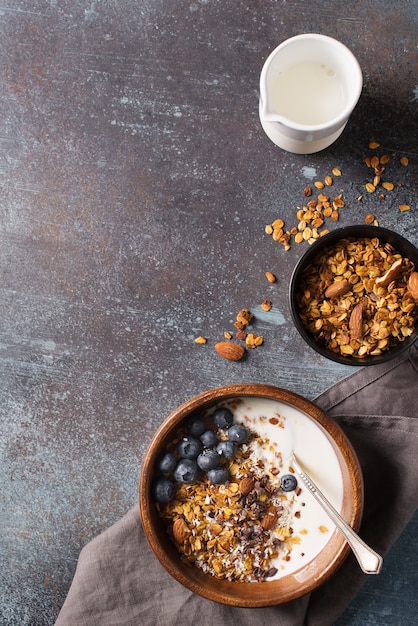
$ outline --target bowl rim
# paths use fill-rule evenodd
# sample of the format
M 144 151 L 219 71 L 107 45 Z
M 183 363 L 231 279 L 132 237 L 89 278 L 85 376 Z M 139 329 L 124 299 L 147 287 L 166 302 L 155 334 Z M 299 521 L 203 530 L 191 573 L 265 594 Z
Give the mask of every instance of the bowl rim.
M 413 261 L 418 272 L 418 249 L 413 243 L 395 231 L 379 226 L 361 224 L 346 226 L 333 230 L 314 242 L 297 262 L 292 272 L 289 284 L 288 299 L 288 304 L 293 322 L 297 330 L 306 343 L 315 351 L 328 359 L 343 365 L 358 366 L 368 366 L 385 363 L 399 356 L 409 349 L 418 338 L 418 323 L 413 333 L 409 338 L 379 355 L 373 355 L 363 359 L 353 357 L 349 355 L 338 354 L 318 343 L 307 330 L 302 323 L 297 311 L 296 294 L 295 287 L 305 266 L 313 259 L 320 249 L 349 237 L 378 237 L 391 244 L 399 252 Z M 408 251 L 405 255 L 402 250 Z
M 179 429 L 179 424 L 194 411 L 207 409 L 223 400 L 228 400 L 237 397 L 261 397 L 286 403 L 300 410 L 317 423 L 328 437 L 336 452 L 345 478 L 343 506 L 349 507 L 347 522 L 358 532 L 362 518 L 364 501 L 364 489 L 362 471 L 356 452 L 341 427 L 317 405 L 296 393 L 271 385 L 259 383 L 239 383 L 213 388 L 198 394 L 180 405 L 166 417 L 155 433 L 147 449 L 140 474 L 138 489 L 138 501 L 140 516 L 145 536 L 154 554 L 169 574 L 188 589 L 209 600 L 236 607 L 255 608 L 277 605 L 293 600 L 310 592 L 330 577 L 341 565 L 350 551 L 349 545 L 339 532 L 335 530 L 324 548 L 315 559 L 321 556 L 328 559 L 320 573 L 312 574 L 311 561 L 293 573 L 272 581 L 263 582 L 254 593 L 256 583 L 234 582 L 216 579 L 193 565 L 187 566 L 181 562 L 177 550 L 165 531 L 151 497 L 151 488 L 156 469 L 156 461 L 172 432 Z M 308 581 L 302 579 L 306 570 Z M 217 582 L 206 586 L 208 580 Z M 294 581 L 302 580 L 299 587 Z M 160 537 L 155 527 L 160 529 Z

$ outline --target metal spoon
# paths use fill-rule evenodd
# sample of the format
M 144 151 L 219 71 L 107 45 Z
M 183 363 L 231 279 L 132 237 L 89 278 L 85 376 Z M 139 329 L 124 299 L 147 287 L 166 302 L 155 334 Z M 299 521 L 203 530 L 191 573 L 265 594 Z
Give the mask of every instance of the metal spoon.
M 383 558 L 368 546 L 345 521 L 323 494 L 313 481 L 302 468 L 296 458 L 294 453 L 291 453 L 290 462 L 297 474 L 334 523 L 338 529 L 345 538 L 350 546 L 363 572 L 367 574 L 378 574 L 382 568 Z

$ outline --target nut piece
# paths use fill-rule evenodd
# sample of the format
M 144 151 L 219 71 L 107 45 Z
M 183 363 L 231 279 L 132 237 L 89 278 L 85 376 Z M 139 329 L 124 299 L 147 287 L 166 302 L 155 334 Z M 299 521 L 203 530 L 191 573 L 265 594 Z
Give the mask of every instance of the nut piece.
M 265 274 L 266 277 L 268 281 L 272 283 L 276 281 L 276 277 L 275 276 L 272 272 L 268 271 Z
M 226 341 L 215 343 L 215 350 L 222 358 L 233 361 L 237 361 L 241 359 L 244 355 L 245 351 L 244 347 L 240 345 L 233 342 Z
M 395 279 L 400 272 L 402 268 L 403 263 L 403 259 L 401 258 L 396 260 L 388 270 L 387 270 L 383 276 L 376 278 L 375 282 L 377 286 L 384 287 L 388 286 L 391 281 Z
M 194 342 L 197 344 L 201 344 L 203 345 L 207 343 L 207 339 L 206 338 L 202 336 L 199 336 L 195 338 Z
M 362 336 L 362 327 L 363 307 L 363 303 L 359 302 L 352 311 L 349 322 L 349 330 L 350 328 L 351 339 L 360 339 Z
M 408 282 L 408 288 L 410 292 L 412 297 L 416 300 L 418 300 L 418 272 L 414 271 L 410 276 Z
M 269 530 L 273 529 L 276 525 L 279 517 L 277 509 L 274 505 L 270 505 L 267 509 L 265 514 L 261 522 L 261 525 L 264 530 Z
M 343 280 L 335 282 L 326 289 L 325 293 L 325 297 L 330 298 L 339 296 L 344 294 L 348 292 L 351 288 L 349 281 L 344 278 Z
M 241 494 L 245 496 L 246 495 L 247 495 L 251 492 L 254 487 L 255 483 L 254 479 L 253 479 L 249 477 L 245 477 L 240 481 L 239 485 L 239 489 Z
M 181 544 L 185 541 L 185 539 L 189 536 L 191 532 L 188 527 L 185 521 L 181 516 L 175 520 L 172 530 L 173 534 L 173 537 L 176 543 Z
M 261 304 L 261 308 L 265 311 L 270 311 L 272 307 L 272 304 L 270 300 L 264 300 Z

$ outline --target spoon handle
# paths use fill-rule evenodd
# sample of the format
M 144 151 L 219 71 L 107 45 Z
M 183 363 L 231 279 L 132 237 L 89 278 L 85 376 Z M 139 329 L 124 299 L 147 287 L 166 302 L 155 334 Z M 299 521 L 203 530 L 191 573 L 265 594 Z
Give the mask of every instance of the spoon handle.
M 292 454 L 290 461 L 297 473 L 309 490 L 325 511 L 345 538 L 353 551 L 363 572 L 367 574 L 378 574 L 382 568 L 383 558 L 368 546 L 355 532 L 340 515 L 312 480 L 301 467 L 294 454 Z

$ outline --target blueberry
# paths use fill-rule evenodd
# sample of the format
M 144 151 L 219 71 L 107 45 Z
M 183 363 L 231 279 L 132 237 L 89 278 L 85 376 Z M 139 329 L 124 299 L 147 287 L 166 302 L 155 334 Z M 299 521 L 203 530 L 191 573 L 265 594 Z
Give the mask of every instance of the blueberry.
M 220 465 L 221 458 L 216 450 L 206 449 L 197 457 L 197 464 L 202 470 L 207 471 L 216 468 Z
M 177 460 L 174 454 L 169 452 L 166 452 L 161 458 L 159 462 L 158 466 L 161 472 L 165 473 L 169 473 L 173 472 L 177 464 Z
M 195 416 L 191 416 L 187 421 L 187 428 L 189 433 L 194 437 L 198 437 L 205 431 L 206 427 L 204 421 L 201 417 Z
M 182 438 L 178 445 L 178 452 L 182 458 L 192 459 L 196 459 L 202 449 L 202 445 L 199 440 L 191 436 L 187 436 Z
M 297 485 L 297 480 L 295 476 L 291 474 L 286 474 L 281 477 L 281 489 L 286 492 L 294 491 Z
M 176 489 L 174 483 L 169 479 L 161 475 L 155 482 L 153 486 L 153 497 L 156 502 L 163 504 L 170 502 L 174 498 Z
M 194 482 L 198 479 L 199 475 L 199 468 L 194 460 L 188 459 L 186 458 L 179 461 L 173 475 L 175 480 L 178 482 L 186 484 Z
M 213 412 L 212 418 L 214 423 L 218 428 L 225 429 L 233 424 L 233 413 L 229 408 L 225 407 L 220 407 Z
M 228 469 L 224 466 L 219 466 L 219 467 L 209 470 L 207 474 L 209 481 L 215 484 L 222 484 L 226 482 L 229 478 L 229 474 Z
M 218 443 L 216 449 L 217 453 L 223 457 L 227 459 L 233 458 L 235 456 L 237 449 L 237 444 L 230 440 L 223 440 Z
M 249 438 L 249 431 L 245 427 L 240 424 L 233 424 L 228 430 L 228 438 L 233 441 L 239 444 L 242 444 L 247 442 Z
M 207 430 L 200 435 L 200 439 L 204 446 L 208 448 L 212 448 L 216 446 L 218 439 L 215 432 L 211 430 Z

